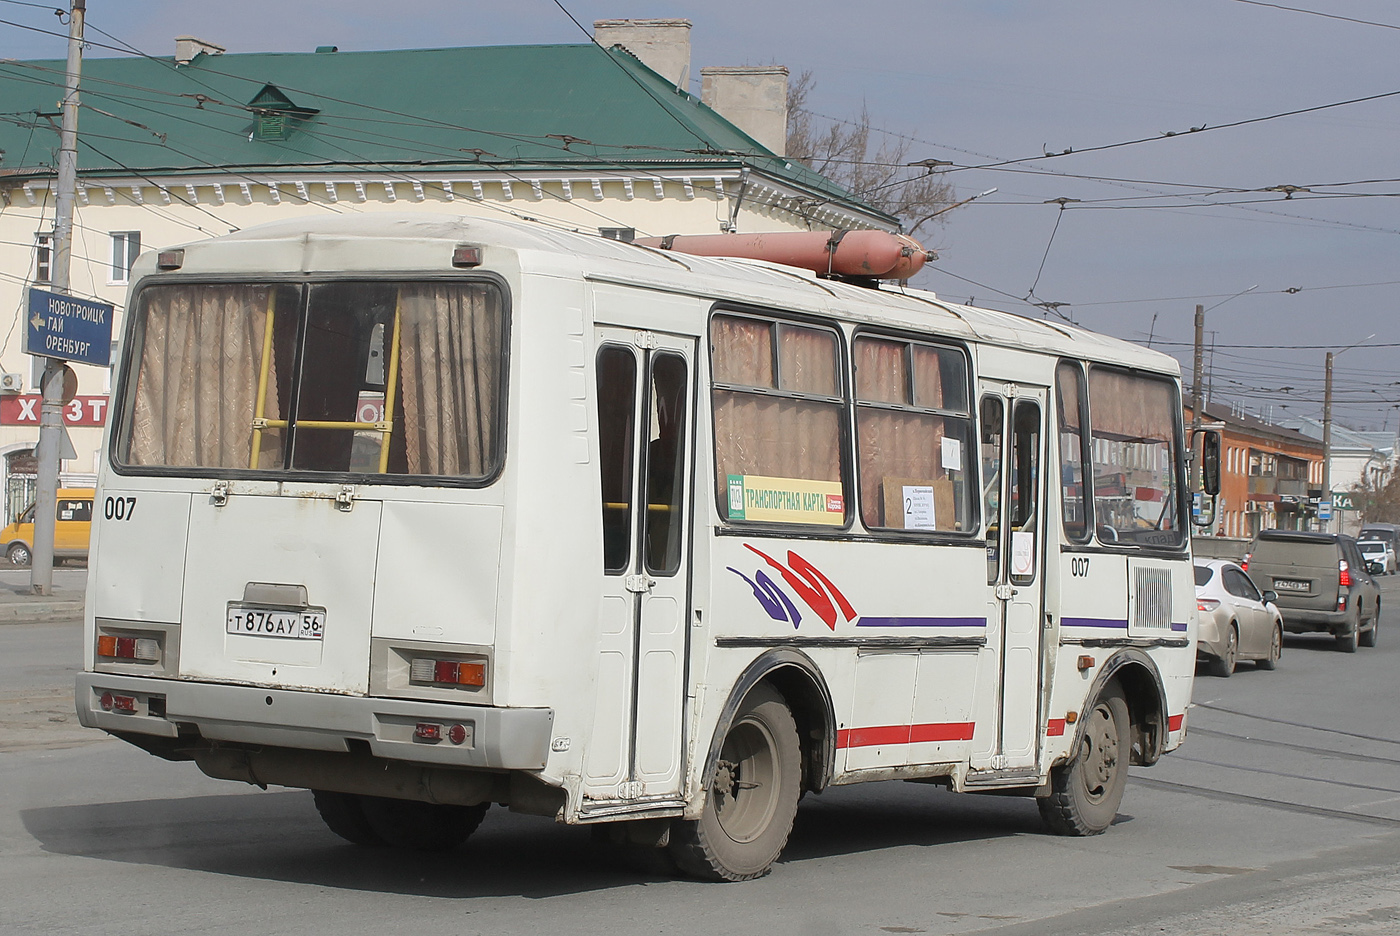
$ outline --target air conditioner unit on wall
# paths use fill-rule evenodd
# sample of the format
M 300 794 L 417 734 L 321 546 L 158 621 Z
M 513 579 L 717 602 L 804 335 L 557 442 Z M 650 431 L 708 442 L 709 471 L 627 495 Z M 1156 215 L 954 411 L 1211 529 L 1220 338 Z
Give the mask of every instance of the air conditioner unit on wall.
M 17 373 L 0 373 L 0 392 L 7 393 L 22 393 L 24 388 L 22 375 Z

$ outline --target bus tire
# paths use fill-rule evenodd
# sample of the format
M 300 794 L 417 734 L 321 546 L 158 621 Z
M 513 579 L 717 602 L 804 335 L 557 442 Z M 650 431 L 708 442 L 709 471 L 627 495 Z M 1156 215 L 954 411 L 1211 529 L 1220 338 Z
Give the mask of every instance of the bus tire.
M 1051 832 L 1061 835 L 1085 836 L 1103 833 L 1115 819 L 1126 784 L 1131 746 L 1129 710 L 1122 691 L 1116 682 L 1110 682 L 1102 691 L 1086 714 L 1087 720 L 1077 756 L 1069 763 L 1053 768 L 1051 774 L 1051 794 L 1036 798 L 1042 817 Z
M 7 549 L 7 556 L 12 565 L 19 567 L 30 567 L 32 559 L 32 554 L 29 546 L 24 543 L 14 543 Z
M 795 721 L 782 695 L 762 682 L 750 691 L 727 731 L 713 774 L 706 779 L 706 798 L 703 813 L 698 820 L 675 822 L 668 846 L 679 868 L 694 877 L 718 881 L 746 881 L 765 875 L 786 844 L 791 831 L 801 790 L 801 753 Z
M 386 843 L 371 827 L 361 806 L 360 797 L 353 794 L 332 791 L 312 790 L 314 802 L 319 815 L 330 830 L 343 839 L 357 845 L 366 846 L 381 846 Z
M 467 806 L 438 804 L 373 796 L 359 796 L 361 807 L 370 828 L 385 844 L 399 848 L 433 852 L 450 851 L 463 843 L 480 824 L 490 803 Z

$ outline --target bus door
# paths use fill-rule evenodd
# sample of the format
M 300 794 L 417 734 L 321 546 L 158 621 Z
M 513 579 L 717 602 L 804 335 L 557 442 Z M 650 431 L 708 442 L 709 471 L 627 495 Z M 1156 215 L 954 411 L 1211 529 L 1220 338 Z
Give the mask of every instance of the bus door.
M 630 800 L 677 795 L 681 787 L 684 748 L 682 727 L 690 573 L 690 515 L 694 340 L 655 332 L 599 326 L 596 336 L 596 368 L 598 437 L 601 478 L 602 557 L 596 704 L 592 735 L 585 757 L 584 795 L 593 800 Z
M 1043 612 L 1043 544 L 1047 525 L 1042 464 L 1044 445 L 1043 424 L 1048 389 L 983 380 L 980 396 L 983 507 L 986 520 L 989 599 L 987 642 L 978 685 L 997 687 L 979 706 L 972 761 L 973 770 L 1033 770 L 1036 765 L 1040 661 Z

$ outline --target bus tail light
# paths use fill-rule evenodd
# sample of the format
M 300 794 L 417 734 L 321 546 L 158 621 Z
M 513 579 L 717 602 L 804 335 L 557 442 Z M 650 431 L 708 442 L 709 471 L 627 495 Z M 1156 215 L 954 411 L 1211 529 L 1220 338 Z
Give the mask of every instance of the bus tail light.
M 137 697 L 108 692 L 104 692 L 99 699 L 99 703 L 103 711 L 127 714 L 135 714 L 137 706 Z
M 434 743 L 442 739 L 442 725 L 435 723 L 422 722 L 416 724 L 413 737 L 415 741 Z
M 453 660 L 441 660 L 421 657 L 413 659 L 410 665 L 410 680 L 414 682 L 464 686 L 479 689 L 485 685 L 486 675 L 486 664 L 482 662 L 472 662 Z
M 102 635 L 97 638 L 97 656 L 113 659 L 152 662 L 158 662 L 160 658 L 160 641 L 156 638 L 124 637 L 112 635 Z

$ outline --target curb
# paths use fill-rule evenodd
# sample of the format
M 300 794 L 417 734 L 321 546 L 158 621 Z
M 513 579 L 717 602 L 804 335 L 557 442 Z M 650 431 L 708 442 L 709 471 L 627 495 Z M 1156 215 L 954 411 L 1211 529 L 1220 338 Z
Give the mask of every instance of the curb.
M 34 623 L 79 619 L 83 617 L 85 604 L 82 599 L 38 599 L 7 602 L 0 602 L 0 625 Z

